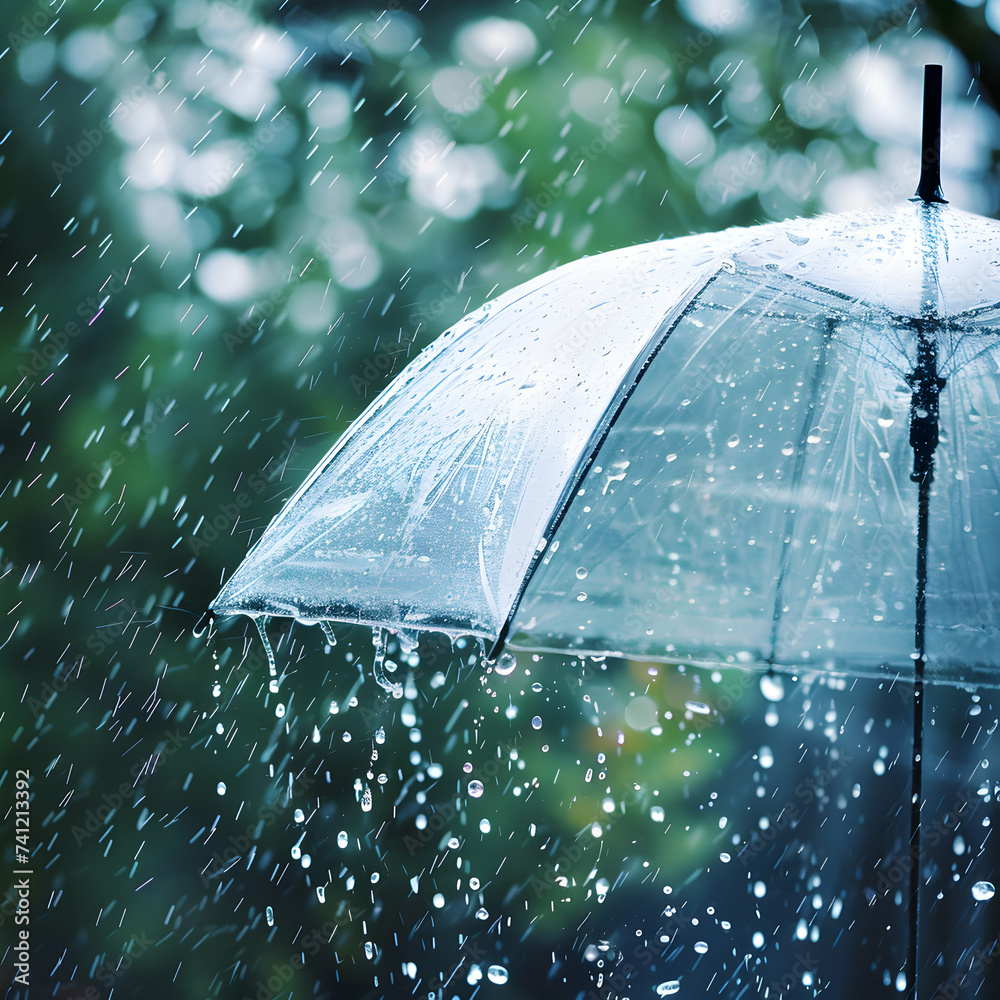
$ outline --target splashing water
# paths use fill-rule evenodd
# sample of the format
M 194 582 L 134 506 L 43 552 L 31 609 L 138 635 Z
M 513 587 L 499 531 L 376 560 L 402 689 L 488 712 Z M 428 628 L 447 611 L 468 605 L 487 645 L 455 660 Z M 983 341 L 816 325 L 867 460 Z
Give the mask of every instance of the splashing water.
M 385 664 L 386 646 L 386 637 L 385 630 L 380 627 L 374 627 L 372 631 L 374 652 L 373 675 L 376 682 L 381 688 L 397 697 L 402 697 L 402 685 L 398 682 L 389 680 L 386 674 Z
M 261 616 L 253 619 L 260 635 L 265 651 L 268 660 L 270 676 L 275 677 L 277 673 L 275 662 L 274 654 L 266 633 L 266 627 L 270 620 L 270 616 Z
M 337 646 L 337 639 L 332 627 L 332 623 L 324 620 L 319 623 L 327 643 L 331 648 Z

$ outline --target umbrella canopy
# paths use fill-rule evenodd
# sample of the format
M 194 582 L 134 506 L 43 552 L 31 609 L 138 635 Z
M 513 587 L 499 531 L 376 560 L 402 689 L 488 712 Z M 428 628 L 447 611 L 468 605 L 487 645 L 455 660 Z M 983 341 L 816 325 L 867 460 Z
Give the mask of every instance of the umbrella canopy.
M 918 480 L 922 460 L 928 495 L 925 549 L 926 677 L 955 682 L 988 682 L 1000 660 L 1000 566 L 990 555 L 1000 543 L 1000 395 L 1000 224 L 938 203 L 906 203 L 891 209 L 794 221 L 653 243 L 579 260 L 516 288 L 464 318 L 415 359 L 344 434 L 281 511 L 212 604 L 213 610 L 465 633 L 524 649 L 558 649 L 708 664 L 776 665 L 912 676 L 914 660 L 914 582 L 920 568 Z

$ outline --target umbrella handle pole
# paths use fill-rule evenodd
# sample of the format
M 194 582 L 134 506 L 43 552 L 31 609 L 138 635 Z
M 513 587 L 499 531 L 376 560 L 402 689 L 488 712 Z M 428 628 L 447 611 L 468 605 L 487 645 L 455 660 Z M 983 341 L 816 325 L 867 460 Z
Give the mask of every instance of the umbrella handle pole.
M 925 67 L 922 139 L 921 174 L 914 199 L 929 203 L 947 203 L 943 196 L 940 179 L 940 162 L 942 95 L 942 65 L 928 64 Z

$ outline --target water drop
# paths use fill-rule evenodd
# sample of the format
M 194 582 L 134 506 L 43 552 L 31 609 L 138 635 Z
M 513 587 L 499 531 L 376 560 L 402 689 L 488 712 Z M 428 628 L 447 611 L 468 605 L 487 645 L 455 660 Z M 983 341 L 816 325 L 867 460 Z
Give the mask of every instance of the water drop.
M 294 812 L 294 822 L 299 823 L 303 823 L 305 818 L 304 812 L 301 808 L 297 808 Z
M 978 901 L 986 901 L 992 899 L 995 894 L 995 888 L 994 884 L 988 881 L 977 881 L 972 887 L 972 894 L 974 899 Z
M 269 905 L 268 905 L 265 912 L 266 920 L 267 924 L 269 927 L 274 925 L 274 915 L 273 908 Z
M 485 921 L 489 918 L 489 913 L 485 908 L 481 907 L 477 910 L 475 915 L 477 919 Z
M 501 676 L 509 676 L 516 668 L 517 664 L 516 657 L 511 652 L 504 652 L 498 659 L 494 668 L 495 672 Z
M 727 446 L 730 448 L 734 448 L 738 446 L 740 442 L 740 439 L 738 435 L 732 435 L 727 441 Z
M 332 627 L 332 623 L 327 621 L 321 621 L 320 625 L 326 640 L 328 646 L 333 647 L 337 645 L 337 639 Z
M 779 675 L 769 673 L 764 675 L 760 679 L 760 690 L 765 699 L 771 702 L 780 702 L 784 697 L 785 692 L 783 680 Z
M 794 452 L 794 445 L 790 440 L 782 446 L 781 451 L 782 455 L 787 456 L 791 456 Z
M 468 783 L 468 794 L 474 798 L 478 798 L 482 796 L 484 792 L 484 785 L 479 779 L 474 779 Z
M 588 575 L 588 570 L 584 567 L 578 567 L 575 572 L 576 578 L 579 580 L 584 580 Z
M 508 980 L 509 976 L 507 969 L 499 965 L 491 965 L 487 971 L 487 978 L 493 983 L 499 985 L 505 984 Z
M 273 651 L 268 639 L 266 632 L 266 627 L 270 619 L 267 615 L 253 619 L 257 628 L 263 643 L 269 666 L 269 672 L 271 676 L 276 676 L 277 673 Z
M 650 810 L 650 818 L 655 822 L 660 823 L 664 821 L 665 817 L 665 812 L 662 806 L 653 806 Z
M 346 831 L 340 831 L 337 836 L 337 844 L 339 848 L 343 849 L 347 847 L 349 839 Z
M 219 697 L 221 693 L 221 686 L 218 682 L 213 685 L 212 693 L 213 697 Z
M 491 830 L 491 824 L 489 820 L 483 817 L 480 821 L 479 827 L 482 834 L 488 834 Z
M 677 980 L 672 980 L 661 983 L 656 986 L 656 994 L 659 996 L 666 996 L 678 993 L 680 989 L 680 982 Z
M 758 753 L 758 760 L 762 768 L 768 769 L 772 767 L 774 763 L 774 757 L 771 748 L 765 745 L 761 747 Z
M 888 428 L 892 426 L 894 422 L 894 418 L 888 404 L 884 404 L 881 409 L 880 414 L 877 420 L 879 426 L 883 428 Z
M 386 736 L 385 732 L 384 727 L 379 727 L 374 736 L 375 743 L 380 745 L 384 744 L 386 740 Z
M 275 708 L 275 716 L 278 718 L 282 718 L 285 714 L 286 709 L 284 703 L 279 703 Z
M 361 807 L 364 812 L 370 812 L 372 808 L 372 793 L 370 788 L 366 785 L 362 794 L 361 801 Z
M 471 773 L 473 770 L 473 766 L 471 762 L 467 762 L 463 764 L 463 771 L 466 773 Z
M 690 711 L 697 714 L 706 715 L 711 714 L 711 708 L 707 704 L 696 701 L 685 701 L 685 708 Z
M 220 796 L 225 794 L 227 790 L 226 782 L 220 781 L 217 786 L 217 792 Z
M 697 941 L 694 945 L 694 951 L 699 954 L 707 953 L 709 949 L 707 942 L 703 941 Z
M 542 727 L 542 719 L 538 716 L 532 717 L 531 724 L 533 729 L 538 730 Z
M 436 893 L 432 898 L 432 903 L 435 908 L 443 908 L 445 905 L 445 899 L 442 893 Z

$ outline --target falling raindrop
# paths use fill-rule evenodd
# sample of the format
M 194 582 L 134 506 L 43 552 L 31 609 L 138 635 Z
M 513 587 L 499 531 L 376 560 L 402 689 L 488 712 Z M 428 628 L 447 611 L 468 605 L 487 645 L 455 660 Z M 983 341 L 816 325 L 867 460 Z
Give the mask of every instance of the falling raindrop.
M 495 672 L 501 676 L 506 677 L 513 673 L 517 665 L 516 657 L 512 653 L 504 652 L 498 659 L 494 668 Z
M 337 836 L 337 843 L 338 847 L 342 849 L 347 847 L 349 838 L 346 831 L 340 831 Z
M 659 996 L 666 996 L 678 993 L 680 989 L 680 982 L 677 980 L 671 980 L 659 984 L 656 988 L 656 994 Z
M 771 702 L 780 702 L 784 697 L 785 692 L 783 679 L 778 675 L 769 673 L 761 676 L 760 681 L 760 690 L 765 699 Z
M 217 792 L 220 796 L 225 794 L 227 790 L 227 786 L 225 782 L 221 781 L 217 784 Z
M 977 901 L 986 901 L 992 899 L 995 894 L 995 888 L 994 884 L 988 881 L 977 881 L 972 887 L 971 891 L 974 899 Z
M 273 908 L 269 905 L 268 905 L 265 912 L 266 920 L 268 926 L 274 926 L 274 915 Z
M 879 426 L 883 428 L 888 428 L 892 426 L 894 422 L 894 418 L 888 404 L 884 404 L 881 409 L 880 414 L 877 420 Z
M 699 954 L 707 953 L 709 949 L 707 942 L 703 941 L 697 941 L 694 945 L 694 951 Z
M 499 965 L 491 965 L 487 971 L 487 978 L 493 983 L 499 985 L 505 984 L 508 980 L 509 976 L 507 969 Z
M 577 580 L 584 580 L 588 576 L 588 572 L 587 568 L 581 566 L 576 569 L 575 573 Z
M 481 907 L 477 910 L 475 915 L 477 919 L 485 921 L 485 920 L 489 919 L 489 913 L 485 908 Z
M 482 796 L 484 792 L 484 785 L 479 779 L 474 779 L 468 783 L 468 794 L 474 798 L 478 798 Z
M 734 448 L 738 446 L 740 442 L 739 436 L 734 434 L 727 441 L 727 446 L 730 448 Z
M 538 716 L 532 717 L 531 724 L 533 729 L 538 730 L 542 727 L 542 719 Z

